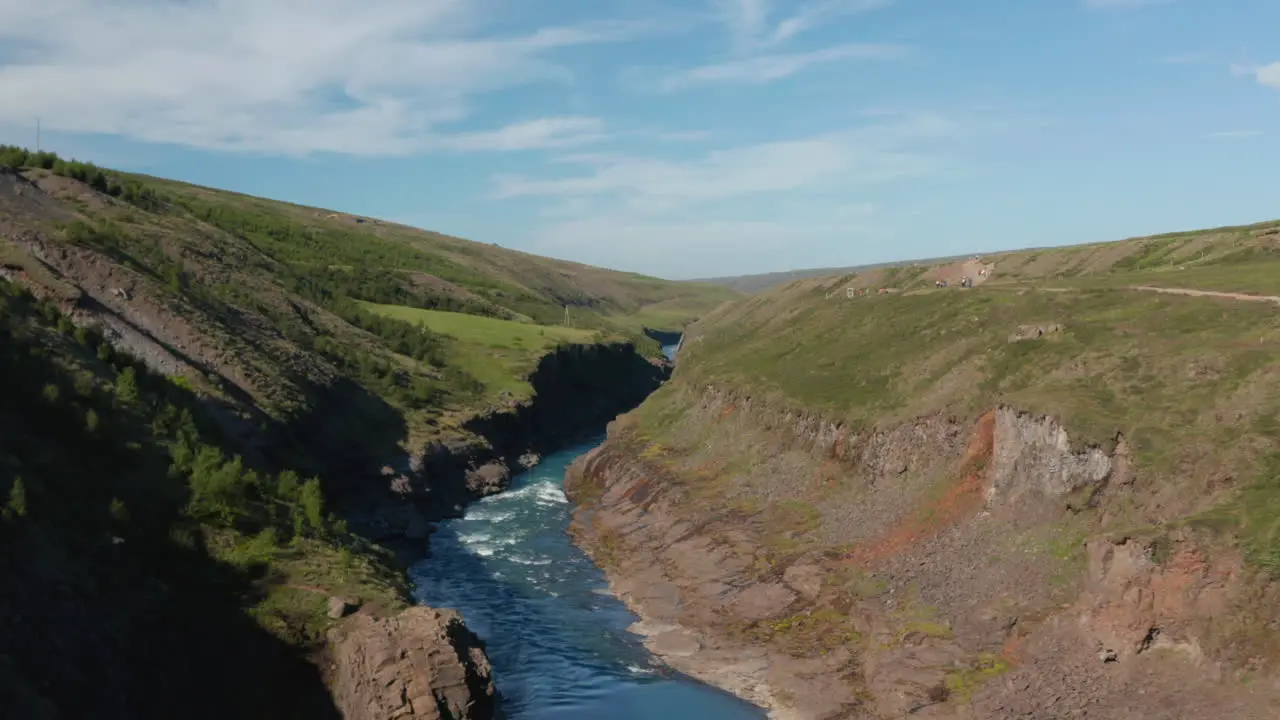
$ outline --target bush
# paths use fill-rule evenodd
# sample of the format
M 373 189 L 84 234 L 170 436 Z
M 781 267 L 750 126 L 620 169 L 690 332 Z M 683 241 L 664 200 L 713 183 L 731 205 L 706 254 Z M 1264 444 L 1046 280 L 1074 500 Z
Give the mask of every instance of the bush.
M 6 516 L 19 517 L 24 517 L 28 512 L 26 487 L 21 477 L 16 477 L 13 482 L 10 488 L 8 500 L 3 512 Z

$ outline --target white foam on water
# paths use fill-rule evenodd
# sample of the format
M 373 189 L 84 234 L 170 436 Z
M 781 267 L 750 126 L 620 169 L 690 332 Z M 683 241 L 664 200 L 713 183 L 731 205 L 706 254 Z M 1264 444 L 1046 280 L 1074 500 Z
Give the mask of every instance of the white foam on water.
M 483 508 L 467 513 L 465 520 L 489 523 L 495 523 L 504 522 L 514 517 L 514 513 L 510 512 L 505 512 L 494 509 L 487 508 Z
M 510 561 L 523 565 L 538 566 L 548 565 L 554 561 L 547 558 L 532 558 L 518 555 L 514 555 L 509 558 Z
M 536 502 L 541 505 L 546 504 L 566 504 L 568 501 L 561 487 L 550 483 L 542 485 L 537 485 Z
M 482 502 L 490 501 L 494 502 L 502 500 L 510 501 L 527 497 L 530 495 L 536 495 L 539 489 L 544 484 L 531 484 L 515 490 L 510 490 L 500 495 L 496 495 L 485 498 Z

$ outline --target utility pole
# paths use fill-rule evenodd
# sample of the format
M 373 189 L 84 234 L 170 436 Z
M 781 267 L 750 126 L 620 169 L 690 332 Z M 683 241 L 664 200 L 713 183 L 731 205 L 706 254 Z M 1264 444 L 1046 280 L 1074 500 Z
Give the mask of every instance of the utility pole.
M 39 117 L 37 117 L 36 132 L 36 151 L 39 152 L 41 151 L 41 122 Z
M 565 306 L 565 323 L 566 327 L 570 327 L 570 317 L 569 308 L 567 304 Z

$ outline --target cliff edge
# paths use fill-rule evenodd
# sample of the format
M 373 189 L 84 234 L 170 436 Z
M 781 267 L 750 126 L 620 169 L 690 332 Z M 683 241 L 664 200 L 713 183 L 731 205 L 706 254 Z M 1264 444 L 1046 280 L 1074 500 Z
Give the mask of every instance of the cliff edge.
M 574 463 L 565 490 L 578 506 L 570 532 L 607 573 L 612 587 L 643 619 L 634 628 L 671 666 L 761 705 L 777 718 L 1163 718 L 1273 718 L 1280 710 L 1280 612 L 1275 518 L 1280 510 L 1278 443 L 1280 317 L 1260 303 L 1142 291 L 1144 271 L 1042 281 L 992 279 L 978 289 L 927 288 L 886 295 L 846 295 L 847 278 L 807 280 L 719 310 L 690 328 L 675 377 L 634 412 L 613 423 L 605 444 Z

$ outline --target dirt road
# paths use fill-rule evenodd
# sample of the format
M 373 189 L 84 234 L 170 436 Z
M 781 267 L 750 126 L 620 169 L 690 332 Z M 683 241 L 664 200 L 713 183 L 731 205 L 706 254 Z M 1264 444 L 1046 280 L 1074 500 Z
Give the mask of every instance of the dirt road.
M 1190 289 L 1182 288 L 1168 288 L 1149 286 L 1130 286 L 1129 289 L 1133 290 L 1190 296 L 1199 296 L 1216 297 L 1239 300 L 1265 302 L 1270 302 L 1280 305 L 1280 296 L 1269 296 Z

